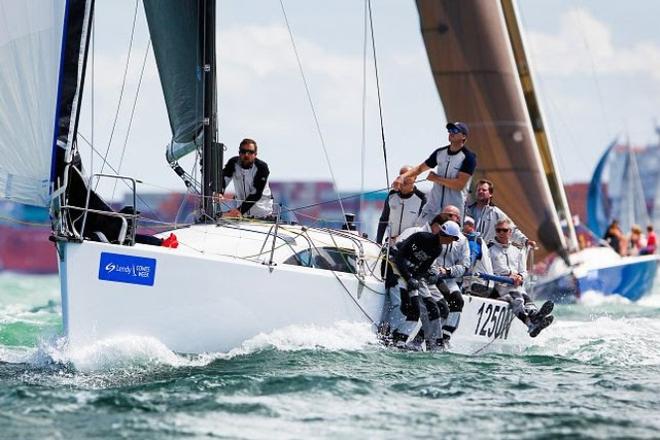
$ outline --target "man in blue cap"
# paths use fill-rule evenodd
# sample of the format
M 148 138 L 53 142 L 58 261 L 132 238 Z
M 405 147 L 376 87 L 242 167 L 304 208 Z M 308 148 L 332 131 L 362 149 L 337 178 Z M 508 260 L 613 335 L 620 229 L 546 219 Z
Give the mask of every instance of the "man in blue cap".
M 436 168 L 428 174 L 427 179 L 434 183 L 426 204 L 420 216 L 419 223 L 429 222 L 446 205 L 456 205 L 460 210 L 460 219 L 462 220 L 470 182 L 476 168 L 476 154 L 468 149 L 465 145 L 469 132 L 468 126 L 462 122 L 451 122 L 447 124 L 449 145 L 437 149 L 423 162 L 397 178 L 392 186 L 397 190 L 407 178 L 416 177 L 426 171 Z

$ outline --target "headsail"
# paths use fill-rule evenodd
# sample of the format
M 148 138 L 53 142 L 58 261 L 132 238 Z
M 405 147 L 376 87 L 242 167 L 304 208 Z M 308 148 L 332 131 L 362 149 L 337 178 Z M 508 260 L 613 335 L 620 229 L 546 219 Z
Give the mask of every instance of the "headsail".
M 84 62 L 83 56 L 92 2 L 88 0 L 64 0 L 44 2 L 36 0 L 15 1 L 11 0 L 0 0 L 0 197 L 22 203 L 38 206 L 48 206 L 50 202 L 51 183 L 55 177 L 55 156 L 64 157 L 64 151 L 71 146 L 77 115 L 77 107 Z
M 423 36 L 435 81 L 448 119 L 466 122 L 470 127 L 469 145 L 478 155 L 478 176 L 494 181 L 496 201 L 530 238 L 540 241 L 545 251 L 542 256 L 552 251 L 563 253 L 566 248 L 539 152 L 514 58 L 501 4 L 493 1 L 469 0 L 456 1 L 448 0 L 417 0 Z

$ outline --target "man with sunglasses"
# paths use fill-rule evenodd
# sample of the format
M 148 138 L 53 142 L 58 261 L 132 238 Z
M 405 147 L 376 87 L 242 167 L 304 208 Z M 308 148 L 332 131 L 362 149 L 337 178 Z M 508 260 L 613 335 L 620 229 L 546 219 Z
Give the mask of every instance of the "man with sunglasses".
M 551 301 L 546 301 L 539 310 L 524 290 L 523 284 L 527 276 L 526 263 L 526 255 L 523 250 L 511 241 L 513 224 L 508 218 L 497 220 L 495 227 L 496 237 L 489 245 L 490 255 L 494 274 L 509 278 L 512 284 L 496 282 L 495 287 L 500 299 L 509 303 L 514 314 L 527 326 L 529 335 L 535 337 L 553 322 L 554 318 L 551 314 L 554 306 Z
M 461 122 L 447 123 L 449 145 L 437 149 L 423 162 L 397 178 L 394 182 L 393 189 L 398 189 L 403 184 L 404 180 L 411 177 L 415 178 L 422 173 L 429 170 L 436 169 L 428 174 L 427 180 L 433 182 L 433 186 L 429 194 L 427 203 L 422 212 L 419 223 L 429 222 L 444 206 L 449 204 L 457 206 L 461 210 L 460 214 L 461 220 L 471 178 L 476 168 L 476 154 L 469 150 L 465 145 L 469 132 L 467 125 Z
M 260 219 L 268 219 L 272 217 L 273 211 L 273 200 L 268 183 L 269 171 L 268 165 L 263 161 L 257 158 L 257 144 L 254 140 L 247 138 L 242 140 L 239 146 L 239 155 L 229 159 L 223 170 L 223 182 L 221 194 L 225 191 L 229 184 L 233 181 L 236 200 L 240 201 L 240 206 L 223 213 L 227 217 L 239 217 L 243 216 Z

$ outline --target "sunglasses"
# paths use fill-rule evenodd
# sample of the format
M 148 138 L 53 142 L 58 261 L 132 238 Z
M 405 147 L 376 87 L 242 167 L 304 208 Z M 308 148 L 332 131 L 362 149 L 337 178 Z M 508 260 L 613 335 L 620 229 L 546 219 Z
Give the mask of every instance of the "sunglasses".
M 497 228 L 495 229 L 497 233 L 508 232 L 512 229 L 506 228 Z
M 239 149 L 239 154 L 256 154 L 256 151 L 254 150 L 243 149 Z
M 448 133 L 453 134 L 457 134 L 462 132 L 459 129 L 455 128 L 450 128 L 449 130 L 448 128 Z

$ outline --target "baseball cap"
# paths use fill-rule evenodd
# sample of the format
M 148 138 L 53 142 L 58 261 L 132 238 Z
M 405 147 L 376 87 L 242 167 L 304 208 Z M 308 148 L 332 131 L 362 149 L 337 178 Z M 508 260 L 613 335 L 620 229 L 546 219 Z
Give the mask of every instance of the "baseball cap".
M 440 227 L 439 235 L 450 237 L 453 237 L 455 241 L 459 240 L 460 236 L 460 228 L 456 222 L 450 220 L 442 224 Z
M 459 131 L 468 137 L 469 131 L 468 127 L 465 123 L 461 122 L 451 122 L 446 125 L 447 130 L 448 129 L 455 129 Z
M 471 217 L 466 215 L 463 221 L 463 224 L 470 224 L 475 225 L 475 220 Z

